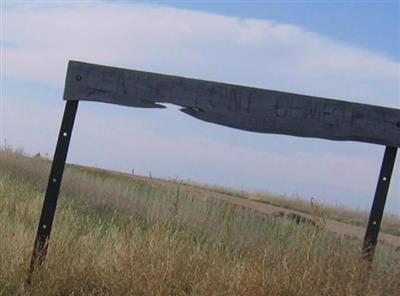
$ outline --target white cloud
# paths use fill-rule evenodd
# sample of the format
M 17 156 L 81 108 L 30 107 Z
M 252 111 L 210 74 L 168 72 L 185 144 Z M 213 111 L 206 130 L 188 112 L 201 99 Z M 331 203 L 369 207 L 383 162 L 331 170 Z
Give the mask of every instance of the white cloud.
M 349 46 L 305 30 L 298 26 L 253 19 L 243 19 L 153 5 L 84 3 L 52 6 L 37 5 L 15 5 L 4 10 L 2 42 L 12 45 L 3 49 L 3 75 L 62 86 L 68 59 L 72 59 L 123 67 L 255 86 L 396 107 L 400 107 L 400 67 L 398 63 L 378 54 Z M 296 147 L 284 153 L 246 147 L 233 147 L 230 142 L 215 141 L 208 138 L 184 134 L 171 138 L 157 132 L 149 122 L 130 119 L 124 116 L 104 116 L 104 110 L 99 111 L 82 107 L 77 117 L 81 127 L 74 132 L 73 143 L 77 150 L 71 149 L 71 160 L 128 170 L 133 165 L 144 173 L 149 169 L 162 176 L 177 175 L 201 181 L 236 186 L 239 178 L 244 186 L 261 188 L 263 184 L 271 190 L 292 192 L 297 185 L 303 192 L 322 192 L 332 196 L 347 192 L 351 195 L 366 195 L 364 202 L 370 202 L 379 164 L 371 155 L 349 156 L 341 155 L 332 148 L 320 153 L 299 153 Z M 28 146 L 28 150 L 53 151 L 54 138 L 48 139 L 49 134 L 55 136 L 61 110 L 51 110 L 37 101 L 33 104 L 17 99 L 5 98 L 5 135 L 13 143 Z M 398 194 L 400 186 L 396 185 L 393 193 Z M 160 155 L 160 147 L 168 154 Z
M 265 20 L 243 19 L 153 5 L 113 4 L 85 4 L 45 7 L 17 6 L 4 10 L 3 40 L 15 46 L 4 49 L 4 70 L 6 74 L 62 85 L 64 79 L 66 62 L 69 58 L 113 65 L 182 75 L 306 93 L 317 95 L 350 99 L 388 106 L 399 106 L 399 85 L 400 69 L 399 64 L 377 54 L 342 44 L 307 31 L 297 26 L 277 23 Z

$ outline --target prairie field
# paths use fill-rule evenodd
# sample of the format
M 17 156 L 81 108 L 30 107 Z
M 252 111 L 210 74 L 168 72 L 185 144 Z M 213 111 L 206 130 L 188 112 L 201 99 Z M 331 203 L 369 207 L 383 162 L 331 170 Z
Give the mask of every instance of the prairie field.
M 217 202 L 213 197 L 217 191 L 309 212 L 313 209 L 300 199 L 294 201 L 274 196 L 250 194 L 211 187 L 127 175 L 73 165 L 68 165 L 65 172 L 46 262 L 34 272 L 31 286 L 25 283 L 51 162 L 40 157 L 29 157 L 20 152 L 7 148 L 0 151 L 0 295 L 308 295 L 400 295 L 400 252 L 391 246 L 379 243 L 369 274 L 367 265 L 360 257 L 361 241 L 306 224 L 297 224 L 290 220 L 256 214 L 252 211 Z M 319 209 L 328 217 L 364 226 L 367 215 L 360 212 L 323 206 Z M 397 235 L 400 223 L 396 216 L 384 219 L 383 231 Z

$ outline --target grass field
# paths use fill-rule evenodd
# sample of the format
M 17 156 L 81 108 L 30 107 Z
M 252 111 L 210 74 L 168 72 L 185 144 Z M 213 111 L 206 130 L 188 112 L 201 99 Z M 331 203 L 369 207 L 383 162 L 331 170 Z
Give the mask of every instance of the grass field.
M 0 152 L 0 295 L 400 295 L 400 253 L 389 246 L 379 245 L 369 278 L 365 277 L 366 264 L 359 259 L 361 242 L 306 225 L 298 225 L 285 220 L 259 216 L 250 211 L 237 210 L 230 206 L 217 203 L 208 198 L 212 191 L 199 191 L 196 186 L 183 185 L 178 182 L 170 182 L 137 178 L 69 165 L 66 171 L 46 262 L 34 275 L 33 284 L 28 287 L 24 284 L 50 166 L 50 162 L 40 158 L 29 158 L 20 153 L 7 149 Z M 340 214 L 340 209 L 331 209 L 344 219 L 348 213 Z
M 294 210 L 307 214 L 313 214 L 315 209 L 312 204 L 311 200 L 307 200 L 299 196 L 293 196 L 289 197 L 285 195 L 277 195 L 262 193 L 252 193 L 236 191 L 220 187 L 208 187 L 208 189 L 242 198 L 251 200 L 287 209 Z M 326 218 L 353 225 L 365 227 L 367 224 L 369 216 L 369 212 L 354 209 L 350 209 L 343 207 L 336 207 L 318 203 L 318 198 L 313 197 L 313 200 L 317 202 L 319 210 L 321 210 Z M 386 213 L 382 220 L 381 231 L 386 233 L 400 236 L 400 217 L 396 215 Z M 372 200 L 374 192 L 371 192 L 371 200 Z

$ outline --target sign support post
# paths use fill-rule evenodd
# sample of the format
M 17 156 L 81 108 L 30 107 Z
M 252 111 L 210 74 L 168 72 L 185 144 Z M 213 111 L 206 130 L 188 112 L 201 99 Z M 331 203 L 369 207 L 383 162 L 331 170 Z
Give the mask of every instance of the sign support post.
M 27 282 L 30 285 L 35 266 L 40 266 L 43 262 L 47 253 L 48 243 L 50 236 L 58 198 L 67 156 L 70 141 L 76 114 L 79 101 L 67 101 L 65 107 L 64 115 L 62 121 L 51 169 L 42 209 L 33 250 Z
M 388 191 L 396 157 L 397 151 L 397 147 L 387 146 L 386 147 L 383 160 L 380 172 L 376 190 L 370 214 L 367 228 L 363 244 L 362 251 L 362 256 L 369 261 L 372 262 L 373 257 L 377 243 L 379 233 L 382 219 L 387 196 Z

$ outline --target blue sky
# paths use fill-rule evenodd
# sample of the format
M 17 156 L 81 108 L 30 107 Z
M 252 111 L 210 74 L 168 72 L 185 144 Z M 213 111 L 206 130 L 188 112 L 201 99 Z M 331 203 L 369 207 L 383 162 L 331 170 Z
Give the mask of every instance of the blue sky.
M 62 89 L 67 59 L 76 59 L 96 63 L 241 84 L 400 108 L 399 62 L 400 4 L 393 2 L 336 2 L 332 3 L 314 2 L 217 2 L 170 2 L 82 2 L 50 4 L 46 2 L 35 4 L 24 3 L 4 5 L 2 15 L 2 66 L 1 139 L 16 147 L 22 147 L 29 153 L 53 153 L 63 108 Z M 137 173 L 169 178 L 177 178 L 255 191 L 267 191 L 309 198 L 314 197 L 323 202 L 363 209 L 370 207 L 384 147 L 359 143 L 339 142 L 243 132 L 195 120 L 182 114 L 172 105 L 166 110 L 147 110 L 83 102 L 79 108 L 75 131 L 72 139 L 69 161 L 127 171 L 134 168 Z M 389 212 L 400 214 L 399 164 L 397 164 L 387 208 Z
M 396 1 L 171 1 L 169 5 L 180 8 L 193 9 L 243 18 L 258 18 L 299 25 L 304 28 L 320 34 L 325 35 L 344 43 L 373 50 L 389 56 L 399 61 L 400 57 L 400 3 Z M 154 1 L 154 3 L 165 3 L 169 1 Z

